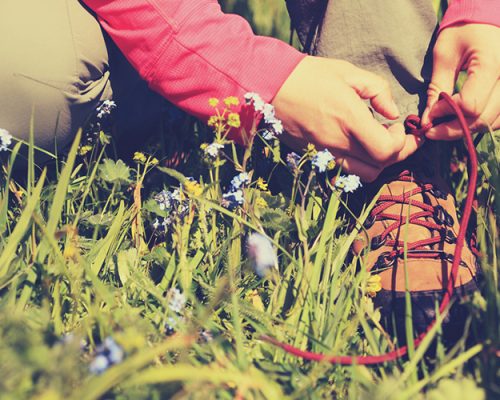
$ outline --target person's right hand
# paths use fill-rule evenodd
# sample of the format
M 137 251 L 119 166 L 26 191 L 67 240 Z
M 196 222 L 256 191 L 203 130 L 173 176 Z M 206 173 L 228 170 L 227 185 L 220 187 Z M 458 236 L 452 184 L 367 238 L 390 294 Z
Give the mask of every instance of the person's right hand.
M 313 143 L 318 150 L 327 149 L 333 154 L 344 170 L 357 175 L 364 181 L 373 181 L 389 165 L 403 160 L 416 151 L 423 140 L 413 135 L 406 135 L 402 124 L 396 123 L 386 128 L 374 118 L 363 99 L 369 99 L 374 110 L 388 119 L 398 119 L 399 112 L 392 98 L 388 84 L 383 78 L 344 61 L 308 56 L 303 59 L 284 83 L 272 102 L 276 110 L 277 117 L 282 120 L 286 131 L 281 138 L 289 146 L 298 150 L 305 148 L 308 143 Z

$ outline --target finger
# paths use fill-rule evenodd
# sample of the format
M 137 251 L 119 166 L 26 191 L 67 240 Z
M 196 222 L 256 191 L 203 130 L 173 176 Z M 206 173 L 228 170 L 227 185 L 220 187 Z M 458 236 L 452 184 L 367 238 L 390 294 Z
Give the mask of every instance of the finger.
M 398 123 L 391 126 L 390 130 L 375 120 L 364 103 L 360 101 L 358 103 L 352 102 L 352 110 L 357 118 L 350 118 L 346 123 L 348 124 L 347 128 L 351 134 L 361 145 L 367 152 L 371 158 L 379 164 L 384 165 L 395 157 L 395 155 L 401 151 L 405 145 L 405 131 L 403 125 Z
M 458 60 L 454 57 L 450 57 L 449 53 L 439 54 L 439 47 L 434 53 L 432 78 L 427 90 L 427 102 L 426 107 L 422 115 L 422 124 L 425 125 L 431 122 L 430 113 L 434 109 L 439 98 L 439 95 L 442 91 L 452 96 L 459 69 Z
M 467 70 L 467 77 L 459 94 L 457 100 L 458 104 L 461 108 L 466 116 L 475 117 L 479 117 L 484 111 L 497 84 L 499 78 L 498 67 L 496 63 L 485 61 L 487 56 L 476 55 L 469 63 Z
M 363 182 L 372 182 L 379 176 L 383 169 L 382 167 L 376 167 L 372 165 L 366 163 L 354 157 L 345 155 L 337 157 L 336 164 L 340 166 L 342 170 L 355 175 L 359 176 Z
M 393 120 L 398 118 L 400 114 L 398 108 L 393 99 L 389 84 L 385 79 L 371 72 L 361 69 L 356 69 L 356 73 L 346 75 L 344 78 L 349 85 L 355 90 L 359 97 L 366 100 L 370 100 L 370 103 L 374 110 L 385 117 L 385 118 Z
M 433 140 L 443 140 L 447 141 L 459 139 L 463 137 L 464 133 L 457 119 L 447 123 L 443 123 L 435 126 L 430 129 L 426 132 L 426 138 Z M 467 118 L 468 125 L 471 126 L 475 121 Z
M 425 142 L 425 137 L 410 134 L 406 134 L 404 140 L 404 145 L 402 149 L 386 164 L 386 166 L 403 161 L 417 151 Z

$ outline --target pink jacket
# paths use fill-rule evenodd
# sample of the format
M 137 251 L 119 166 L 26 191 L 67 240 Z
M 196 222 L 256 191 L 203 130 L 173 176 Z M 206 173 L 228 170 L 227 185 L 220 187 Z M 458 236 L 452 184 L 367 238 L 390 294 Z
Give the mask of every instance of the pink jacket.
M 247 92 L 258 92 L 265 101 L 270 102 L 304 55 L 285 43 L 272 38 L 254 35 L 248 23 L 239 16 L 222 13 L 217 0 L 83 0 L 97 15 L 101 24 L 131 63 L 154 90 L 182 109 L 204 120 L 212 114 L 214 110 L 207 104 L 210 97 L 224 98 L 231 95 L 241 97 Z M 485 23 L 500 26 L 500 13 L 499 0 L 453 0 L 450 5 L 439 29 L 463 22 Z

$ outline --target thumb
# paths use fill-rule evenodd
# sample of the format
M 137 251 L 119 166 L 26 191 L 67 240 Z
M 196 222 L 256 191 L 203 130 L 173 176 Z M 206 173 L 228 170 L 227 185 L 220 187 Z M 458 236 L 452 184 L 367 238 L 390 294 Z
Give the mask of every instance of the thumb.
M 442 46 L 447 43 L 438 40 L 435 47 L 433 55 L 433 65 L 431 81 L 429 84 L 427 91 L 427 104 L 422 116 L 422 124 L 425 125 L 431 122 L 429 116 L 432 109 L 439 99 L 439 94 L 442 92 L 452 95 L 454 91 L 456 80 L 460 69 L 459 66 L 459 58 L 448 48 Z
M 374 110 L 386 118 L 393 120 L 399 118 L 399 110 L 393 99 L 389 84 L 385 79 L 373 73 L 356 67 L 351 73 L 346 75 L 344 78 L 348 85 L 350 85 L 362 99 L 370 100 L 370 103 Z

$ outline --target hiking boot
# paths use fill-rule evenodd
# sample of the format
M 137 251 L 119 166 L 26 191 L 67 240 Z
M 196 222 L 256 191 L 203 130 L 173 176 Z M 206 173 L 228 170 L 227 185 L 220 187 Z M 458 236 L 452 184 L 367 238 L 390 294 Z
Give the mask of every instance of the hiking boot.
M 448 284 L 460 222 L 457 216 L 455 200 L 447 185 L 433 167 L 433 163 L 423 157 L 415 157 L 412 163 L 405 163 L 406 170 L 390 171 L 380 178 L 375 188 L 379 190 L 380 195 L 364 224 L 365 231 L 361 231 L 353 246 L 354 253 L 365 255 L 361 258 L 369 272 L 380 275 L 382 288 L 374 297 L 375 306 L 380 308 L 383 325 L 387 331 L 398 338 L 399 345 L 406 343 L 405 332 L 405 289 L 407 284 L 411 295 L 413 323 L 414 330 L 417 335 L 425 332 L 434 319 Z M 479 271 L 474 248 L 466 243 L 463 250 L 455 287 L 455 302 L 443 323 L 443 342 L 448 345 L 455 343 L 463 334 L 465 321 L 468 313 L 465 305 L 460 304 L 460 300 L 476 291 Z M 406 241 L 406 257 L 404 245 Z

